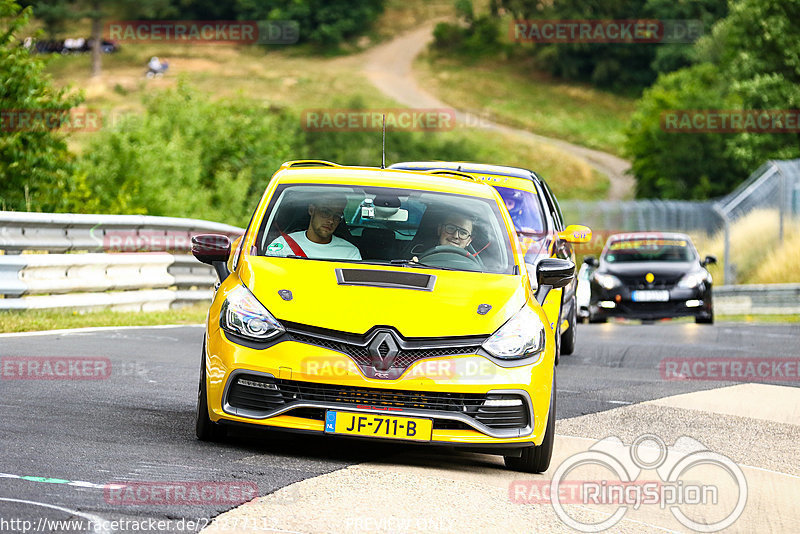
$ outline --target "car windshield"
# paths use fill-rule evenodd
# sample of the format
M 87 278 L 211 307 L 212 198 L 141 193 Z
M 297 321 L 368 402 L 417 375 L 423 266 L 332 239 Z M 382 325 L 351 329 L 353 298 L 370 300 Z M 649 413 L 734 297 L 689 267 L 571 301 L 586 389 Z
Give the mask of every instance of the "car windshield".
M 604 260 L 609 263 L 638 262 L 656 261 L 661 262 L 686 262 L 693 261 L 696 257 L 692 246 L 687 239 L 639 238 L 627 240 L 619 240 L 611 242 L 604 253 Z
M 545 230 L 543 220 L 542 212 L 540 204 L 534 193 L 527 191 L 511 188 L 499 186 L 494 186 L 505 202 L 510 215 L 518 233 L 525 235 L 536 234 L 543 234 Z
M 497 202 L 489 199 L 446 193 L 406 189 L 351 186 L 303 185 L 288 184 L 279 187 L 272 198 L 258 237 L 258 255 L 286 258 L 343 261 L 370 264 L 391 264 L 419 267 L 510 274 L 514 272 L 513 253 Z

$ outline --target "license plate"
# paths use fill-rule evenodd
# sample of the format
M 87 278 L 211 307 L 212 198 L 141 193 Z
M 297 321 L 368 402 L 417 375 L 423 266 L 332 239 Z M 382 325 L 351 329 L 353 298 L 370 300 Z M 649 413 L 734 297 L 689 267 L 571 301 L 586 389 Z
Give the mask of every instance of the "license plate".
M 632 300 L 635 302 L 665 302 L 669 300 L 669 291 L 665 290 L 640 290 L 632 292 Z
M 355 435 L 373 437 L 422 441 L 430 441 L 432 433 L 432 420 L 426 419 L 355 413 L 331 411 L 326 411 L 325 432 L 329 433 Z

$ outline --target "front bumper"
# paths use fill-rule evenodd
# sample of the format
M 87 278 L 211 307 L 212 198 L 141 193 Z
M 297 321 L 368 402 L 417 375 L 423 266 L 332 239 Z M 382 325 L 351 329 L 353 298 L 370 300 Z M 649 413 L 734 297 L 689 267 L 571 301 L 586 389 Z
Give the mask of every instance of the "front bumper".
M 590 317 L 595 318 L 622 317 L 649 320 L 684 317 L 708 317 L 712 312 L 711 289 L 706 287 L 694 288 L 668 288 L 669 300 L 658 302 L 637 302 L 632 299 L 634 289 L 625 287 L 607 290 L 594 286 L 589 309 Z
M 516 367 L 504 367 L 479 354 L 426 358 L 413 364 L 398 378 L 389 380 L 366 377 L 351 356 L 323 347 L 295 341 L 284 341 L 262 349 L 244 346 L 234 342 L 216 325 L 209 325 L 206 360 L 207 392 L 211 421 L 231 422 L 320 433 L 325 433 L 325 411 L 330 410 L 433 419 L 432 443 L 459 445 L 491 446 L 503 444 L 521 446 L 541 444 L 547 420 L 553 376 L 553 342 L 548 338 L 546 353 L 536 362 Z M 518 406 L 486 406 L 488 399 L 520 399 Z

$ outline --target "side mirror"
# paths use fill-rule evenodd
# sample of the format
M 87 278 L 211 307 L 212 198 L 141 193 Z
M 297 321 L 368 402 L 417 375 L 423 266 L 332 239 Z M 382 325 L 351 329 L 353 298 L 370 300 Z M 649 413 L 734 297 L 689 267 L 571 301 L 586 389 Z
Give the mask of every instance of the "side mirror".
M 715 264 L 717 263 L 717 259 L 716 256 L 712 255 L 707 255 L 701 263 L 701 265 L 705 267 L 706 265 Z
M 586 243 L 592 240 L 592 230 L 586 226 L 580 225 L 568 225 L 564 231 L 558 233 L 558 238 L 571 243 Z
M 573 262 L 569 260 L 556 258 L 545 258 L 540 260 L 536 268 L 536 273 L 538 285 L 538 289 L 536 293 L 536 298 L 540 305 L 544 303 L 545 298 L 551 289 L 561 288 L 571 283 L 574 278 L 575 266 Z
M 227 263 L 231 250 L 231 244 L 230 240 L 227 236 L 219 234 L 200 234 L 192 237 L 191 241 L 192 245 L 191 251 L 195 258 L 201 262 L 213 266 L 219 277 L 220 281 L 224 280 L 230 273 Z
M 585 256 L 582 262 L 591 267 L 597 268 L 599 266 L 599 262 L 597 258 L 593 256 Z

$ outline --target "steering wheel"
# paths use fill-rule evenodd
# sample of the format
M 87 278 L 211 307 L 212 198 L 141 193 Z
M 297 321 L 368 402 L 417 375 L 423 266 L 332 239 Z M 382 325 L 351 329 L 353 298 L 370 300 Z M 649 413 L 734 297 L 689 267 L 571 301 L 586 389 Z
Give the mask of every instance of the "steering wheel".
M 482 262 L 465 249 L 454 245 L 439 245 L 419 253 L 418 258 L 421 263 L 430 263 L 430 261 L 426 261 L 426 259 L 436 255 L 443 255 L 452 254 L 467 258 L 478 267 L 482 267 Z

